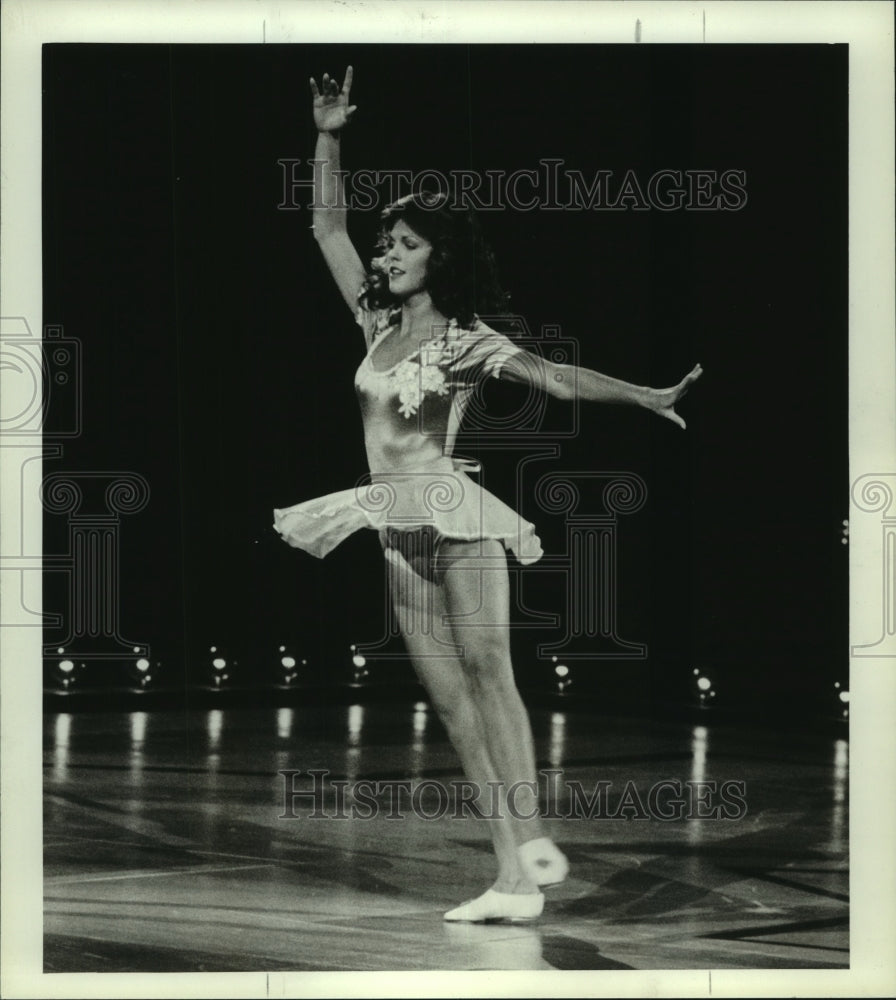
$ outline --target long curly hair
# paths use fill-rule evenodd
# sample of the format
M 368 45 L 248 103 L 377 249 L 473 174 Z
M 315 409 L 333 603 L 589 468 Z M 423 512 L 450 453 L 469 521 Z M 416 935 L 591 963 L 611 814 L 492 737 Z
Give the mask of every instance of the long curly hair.
M 463 327 L 471 327 L 479 313 L 492 314 L 507 312 L 509 298 L 500 285 L 494 255 L 483 237 L 476 217 L 470 209 L 451 206 L 446 195 L 421 192 L 403 197 L 383 210 L 373 259 L 360 296 L 361 305 L 369 309 L 381 309 L 398 306 L 401 301 L 389 291 L 387 268 L 384 261 L 392 228 L 401 219 L 417 234 L 431 244 L 432 250 L 427 262 L 426 288 L 437 310 Z

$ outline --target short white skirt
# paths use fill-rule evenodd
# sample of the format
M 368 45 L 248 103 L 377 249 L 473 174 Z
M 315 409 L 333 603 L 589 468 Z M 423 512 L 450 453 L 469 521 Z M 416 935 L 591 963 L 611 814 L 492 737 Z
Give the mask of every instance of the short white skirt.
M 447 540 L 470 541 L 497 538 L 523 564 L 534 563 L 544 554 L 534 526 L 501 500 L 483 488 L 465 473 L 479 468 L 466 460 L 444 457 L 424 466 L 387 473 L 374 474 L 363 484 L 274 511 L 274 528 L 288 544 L 321 559 L 357 530 L 368 528 L 379 531 L 381 539 L 393 533 L 416 532 L 426 528 L 439 543 Z

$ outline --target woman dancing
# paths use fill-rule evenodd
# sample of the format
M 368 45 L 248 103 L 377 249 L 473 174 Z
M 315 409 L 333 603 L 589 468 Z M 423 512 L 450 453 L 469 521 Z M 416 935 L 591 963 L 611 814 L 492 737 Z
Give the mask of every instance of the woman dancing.
M 497 858 L 498 876 L 489 890 L 443 915 L 447 921 L 532 920 L 543 912 L 543 887 L 563 881 L 568 871 L 567 859 L 540 827 L 533 739 L 528 716 L 514 681 L 509 648 L 509 584 L 505 549 L 511 549 L 521 563 L 532 563 L 543 554 L 533 526 L 468 476 L 475 464 L 452 456 L 457 429 L 477 380 L 498 377 L 537 388 L 559 398 L 635 404 L 685 426 L 673 407 L 702 372 L 698 364 L 677 386 L 663 390 L 638 387 L 591 370 L 548 362 L 486 326 L 476 315 L 503 307 L 492 258 L 469 211 L 453 208 L 442 195 L 419 194 L 401 199 L 383 211 L 379 252 L 368 274 L 348 237 L 340 165 L 340 134 L 356 109 L 349 101 L 353 71 L 348 67 L 342 88 L 325 73 L 321 88 L 311 79 L 317 139 L 313 225 L 315 237 L 342 296 L 363 331 L 367 352 L 354 379 L 363 418 L 370 483 L 275 511 L 275 527 L 289 544 L 321 557 L 360 527 L 377 529 L 388 565 L 390 597 L 413 665 L 475 789 L 498 791 L 497 808 L 484 808 Z

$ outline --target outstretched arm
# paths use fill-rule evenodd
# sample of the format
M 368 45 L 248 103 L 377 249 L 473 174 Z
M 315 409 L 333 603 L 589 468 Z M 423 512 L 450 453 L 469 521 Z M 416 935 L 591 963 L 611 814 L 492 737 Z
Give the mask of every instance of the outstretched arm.
M 702 368 L 698 363 L 677 386 L 664 389 L 637 386 L 582 367 L 554 363 L 527 351 L 520 351 L 506 362 L 501 373 L 502 378 L 530 385 L 561 399 L 637 405 L 651 410 L 685 428 L 685 422 L 674 410 L 675 405 L 702 374 Z
M 314 183 L 313 231 L 331 273 L 343 297 L 353 312 L 357 306 L 357 297 L 365 278 L 364 266 L 348 236 L 346 220 L 347 207 L 345 203 L 340 157 L 341 132 L 356 109 L 349 101 L 353 70 L 348 66 L 342 88 L 327 74 L 323 75 L 321 91 L 313 77 L 310 82 L 313 99 L 313 113 L 318 135 L 315 152 Z

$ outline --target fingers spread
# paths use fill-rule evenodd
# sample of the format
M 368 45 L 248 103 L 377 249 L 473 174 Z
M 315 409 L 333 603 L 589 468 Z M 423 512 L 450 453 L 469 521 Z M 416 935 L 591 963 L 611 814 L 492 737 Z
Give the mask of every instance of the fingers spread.
M 347 98 L 352 84 L 353 76 L 353 70 L 352 66 L 348 66 L 346 70 L 345 76 L 342 89 Z
M 671 407 L 661 411 L 661 415 L 683 428 L 685 427 L 685 422 Z

